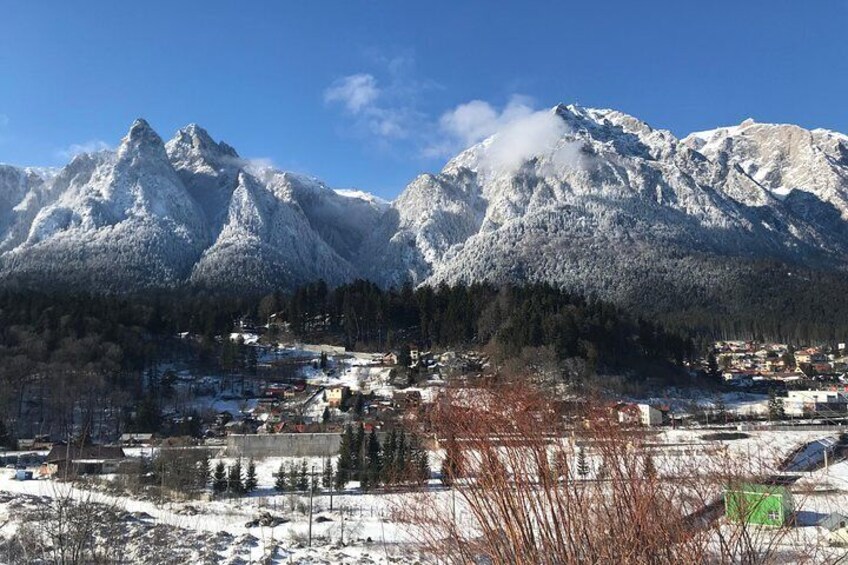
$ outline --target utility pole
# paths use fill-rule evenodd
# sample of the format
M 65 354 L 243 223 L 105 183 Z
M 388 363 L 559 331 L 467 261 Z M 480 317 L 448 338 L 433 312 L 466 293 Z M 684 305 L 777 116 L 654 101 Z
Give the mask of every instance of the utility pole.
M 315 467 L 313 464 L 311 468 L 312 474 L 312 481 L 310 481 L 309 489 L 310 493 L 309 500 L 309 515 L 308 538 L 308 546 L 311 547 L 312 535 L 313 502 L 314 486 L 313 482 L 314 478 Z

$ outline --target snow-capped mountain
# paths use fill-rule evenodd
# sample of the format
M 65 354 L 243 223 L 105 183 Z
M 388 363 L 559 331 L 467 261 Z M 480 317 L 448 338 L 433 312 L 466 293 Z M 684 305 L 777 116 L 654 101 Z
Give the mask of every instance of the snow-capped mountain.
M 355 276 L 349 261 L 351 250 L 374 227 L 383 206 L 372 198 L 340 194 L 312 178 L 259 167 L 240 158 L 234 149 L 213 139 L 197 124 L 181 129 L 166 145 L 144 120 L 136 120 L 116 150 L 80 155 L 58 172 L 0 166 L 0 273 L 5 281 L 38 286 L 58 286 L 119 292 L 147 287 L 170 287 L 188 282 L 209 287 L 252 291 L 273 288 L 288 288 L 321 278 L 334 285 Z
M 439 173 L 419 175 L 391 204 L 358 190 L 333 189 L 314 178 L 278 170 L 241 158 L 234 149 L 193 124 L 181 129 L 165 144 L 143 119 L 135 122 L 117 150 L 81 155 L 58 172 L 0 166 L 0 275 L 4 280 L 120 291 L 146 287 L 192 284 L 213 288 L 256 291 L 291 287 L 321 278 L 333 285 L 360 276 L 383 284 L 457 282 L 547 281 L 624 302 L 660 301 L 667 295 L 693 297 L 705 303 L 722 291 L 754 277 L 760 264 L 840 272 L 848 265 L 848 137 L 834 132 L 752 122 L 678 138 L 621 112 L 561 105 L 511 125 L 453 158 Z
M 817 268 L 842 268 L 848 258 L 848 234 L 845 222 L 828 211 L 827 203 L 840 201 L 848 192 L 845 162 L 839 160 L 848 145 L 842 135 L 808 131 L 807 136 L 820 137 L 828 150 L 809 150 L 816 158 L 797 158 L 792 178 L 816 177 L 815 169 L 830 164 L 832 172 L 811 197 L 796 201 L 783 195 L 726 156 L 698 151 L 703 147 L 689 139 L 685 142 L 621 112 L 559 105 L 552 113 L 533 117 L 541 123 L 502 132 L 459 154 L 437 175 L 421 175 L 401 194 L 363 248 L 362 260 L 367 276 L 388 285 L 410 278 L 417 282 L 546 281 L 628 302 L 643 300 L 646 292 L 675 293 L 702 296 L 733 280 L 754 261 L 773 261 Z M 757 147 L 771 143 L 781 148 L 748 152 L 741 160 L 771 159 L 772 151 L 798 155 L 800 141 L 790 134 L 778 140 L 768 135 L 751 143 Z M 384 252 L 377 261 L 369 265 L 363 259 Z M 529 130 L 540 143 L 524 137 Z

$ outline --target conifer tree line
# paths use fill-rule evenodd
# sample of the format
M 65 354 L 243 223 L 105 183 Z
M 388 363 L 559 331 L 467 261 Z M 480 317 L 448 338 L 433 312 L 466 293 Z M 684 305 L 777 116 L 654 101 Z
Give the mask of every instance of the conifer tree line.
M 274 488 L 278 493 L 291 492 L 315 492 L 320 490 L 321 483 L 319 477 L 315 476 L 310 469 L 306 460 L 302 459 L 299 463 L 281 463 L 279 469 L 274 475 L 275 479 Z
M 218 461 L 211 473 L 211 484 L 213 493 L 217 495 L 240 496 L 246 495 L 255 491 L 258 486 L 258 481 L 256 473 L 256 468 L 253 459 L 248 460 L 246 467 L 243 467 L 241 459 L 237 459 L 234 463 L 228 466 L 222 461 Z
M 430 478 L 431 472 L 428 455 L 421 442 L 421 438 L 415 433 L 407 433 L 403 430 L 392 430 L 385 436 L 385 443 L 381 443 L 374 428 L 366 434 L 363 424 L 347 425 L 342 435 L 333 482 L 334 487 L 338 490 L 344 489 L 349 481 L 359 481 L 362 490 L 371 490 L 383 486 L 387 487 L 406 484 L 422 484 Z

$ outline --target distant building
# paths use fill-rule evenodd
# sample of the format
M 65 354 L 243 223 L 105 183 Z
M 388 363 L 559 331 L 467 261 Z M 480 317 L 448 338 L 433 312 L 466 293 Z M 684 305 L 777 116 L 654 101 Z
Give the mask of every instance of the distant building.
M 668 410 L 666 407 L 659 407 L 646 404 L 633 404 L 621 402 L 615 405 L 612 409 L 617 415 L 619 423 L 630 425 L 659 426 L 663 424 L 665 420 L 665 416 Z
M 153 442 L 153 433 L 125 433 L 120 436 L 120 444 L 123 446 L 150 446 Z
M 848 546 L 848 516 L 838 512 L 832 512 L 819 521 L 818 525 L 828 530 L 828 543 L 833 546 Z
M 789 390 L 786 398 L 783 403 L 785 412 L 789 415 L 796 416 L 801 416 L 819 413 L 843 413 L 848 412 L 848 397 L 844 392 L 829 390 Z
M 118 472 L 121 464 L 125 457 L 122 447 L 95 445 L 78 446 L 57 444 L 52 447 L 40 472 L 44 475 L 65 475 L 72 476 L 92 474 L 108 474 Z
M 640 415 L 640 424 L 647 426 L 658 426 L 663 424 L 664 418 L 664 411 L 648 404 L 639 404 L 638 407 Z
M 810 348 L 808 349 L 799 351 L 795 353 L 795 359 L 797 364 L 811 364 L 828 362 L 827 355 L 814 348 Z
M 420 405 L 422 401 L 422 397 L 421 392 L 417 390 L 411 391 L 396 391 L 393 395 L 393 404 L 400 410 L 407 410 L 405 409 L 416 407 Z
M 326 394 L 328 404 L 332 407 L 341 407 L 350 395 L 350 388 L 347 386 L 335 386 L 327 389 Z
M 396 353 L 390 352 L 383 355 L 381 360 L 382 364 L 388 366 L 392 366 L 397 365 L 398 361 L 398 357 Z
M 747 483 L 739 485 L 735 488 L 727 488 L 724 496 L 726 516 L 730 522 L 779 527 L 786 525 L 792 517 L 794 510 L 794 504 L 791 492 L 784 486 Z

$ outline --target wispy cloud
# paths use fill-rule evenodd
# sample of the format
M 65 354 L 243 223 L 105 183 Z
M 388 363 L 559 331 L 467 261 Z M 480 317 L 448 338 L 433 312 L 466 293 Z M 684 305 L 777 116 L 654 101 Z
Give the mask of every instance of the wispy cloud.
M 372 74 L 360 73 L 337 79 L 324 93 L 324 100 L 329 103 L 338 102 L 344 105 L 349 112 L 357 114 L 373 106 L 380 94 L 376 79 Z
M 10 122 L 10 118 L 6 114 L 0 113 L 0 128 L 4 128 L 8 126 Z
M 326 104 L 342 108 L 345 114 L 347 132 L 375 143 L 382 148 L 396 147 L 398 140 L 414 145 L 428 126 L 426 116 L 418 110 L 418 100 L 422 94 L 439 86 L 431 81 L 423 81 L 415 76 L 413 56 L 404 55 L 391 58 L 371 53 L 370 60 L 378 72 L 361 72 L 341 77 L 324 90 L 323 95 Z
M 417 99 L 423 91 L 438 86 L 416 77 L 414 71 L 414 61 L 409 57 L 399 57 L 392 59 L 375 59 L 384 70 L 387 81 L 385 85 L 373 73 L 363 72 L 339 78 L 324 91 L 325 103 L 343 108 L 347 123 L 356 135 L 403 152 L 409 157 L 432 159 L 447 158 L 487 138 L 495 136 L 480 166 L 512 170 L 528 159 L 550 150 L 552 160 L 571 161 L 574 150 L 571 146 L 554 147 L 567 131 L 565 122 L 549 110 L 538 110 L 530 97 L 517 94 L 511 96 L 504 105 L 499 107 L 485 100 L 473 100 L 459 104 L 438 116 L 428 115 L 418 110 Z
M 91 140 L 78 144 L 73 144 L 56 152 L 57 157 L 64 159 L 69 160 L 78 155 L 85 153 L 93 153 L 113 149 L 110 145 L 104 141 L 100 140 Z

